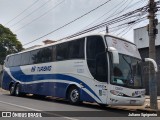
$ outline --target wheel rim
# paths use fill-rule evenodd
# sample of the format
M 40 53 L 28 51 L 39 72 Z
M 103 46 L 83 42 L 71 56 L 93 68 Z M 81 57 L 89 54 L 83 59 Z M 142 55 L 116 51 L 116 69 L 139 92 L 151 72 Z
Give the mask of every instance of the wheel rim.
M 16 91 L 15 90 L 17 96 L 18 94 L 19 96 L 19 88 L 17 84 Z
M 10 93 L 13 94 L 14 90 L 14 85 L 12 85 L 10 89 Z
M 78 101 L 79 97 L 79 93 L 77 89 L 75 89 L 71 91 L 70 97 L 71 101 L 75 103 L 76 102 Z

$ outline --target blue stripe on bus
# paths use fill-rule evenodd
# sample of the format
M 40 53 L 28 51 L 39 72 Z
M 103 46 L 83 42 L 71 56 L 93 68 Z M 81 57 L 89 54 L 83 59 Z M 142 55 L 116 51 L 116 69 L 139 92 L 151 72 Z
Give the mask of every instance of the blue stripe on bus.
M 27 82 L 25 83 L 29 82 L 38 81 L 48 79 L 52 79 L 65 80 L 75 82 L 80 84 L 81 82 L 83 86 L 87 89 L 94 95 L 102 102 L 101 100 L 94 92 L 89 86 L 82 81 L 78 79 L 67 75 L 61 74 L 48 74 L 32 75 L 25 75 L 22 71 L 20 67 L 11 67 L 10 70 L 11 73 L 14 78 L 22 82 Z
M 55 81 L 51 82 L 39 83 L 35 83 L 31 84 L 33 85 L 32 87 L 34 88 L 29 88 L 31 87 L 26 85 L 28 84 L 23 84 L 23 90 L 21 87 L 22 92 L 26 93 L 37 94 L 48 96 L 60 97 L 64 98 L 66 97 L 66 93 L 65 95 L 66 89 L 68 86 L 68 84 L 66 83 L 53 82 Z M 16 81 L 12 81 L 12 79 L 9 74 L 5 71 L 4 72 L 3 80 L 5 80 L 2 83 L 2 88 L 6 90 L 9 90 L 9 85 L 11 81 L 14 82 Z M 82 89 L 81 88 L 81 92 L 80 99 L 84 101 L 93 102 L 98 102 L 95 99 Z M 52 87 L 56 84 L 57 88 L 61 88 L 60 90 L 54 91 L 52 90 L 54 89 L 56 89 Z M 40 88 L 42 87 L 37 87 L 38 86 L 36 85 L 41 86 L 43 84 L 44 86 L 48 86 L 42 89 Z M 25 88 L 27 87 L 27 92 Z M 35 87 L 33 86 L 37 86 Z M 62 87 L 63 85 L 63 89 Z M 64 91 L 65 89 L 65 92 Z

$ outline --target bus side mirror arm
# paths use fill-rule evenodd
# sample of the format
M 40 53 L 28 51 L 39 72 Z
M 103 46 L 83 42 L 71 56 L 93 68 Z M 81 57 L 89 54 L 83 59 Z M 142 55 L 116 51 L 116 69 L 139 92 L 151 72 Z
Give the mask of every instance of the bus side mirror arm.
M 108 51 L 112 53 L 113 57 L 113 63 L 115 64 L 119 64 L 119 55 L 117 49 L 113 47 L 108 47 Z
M 144 61 L 147 62 L 151 62 L 153 64 L 155 72 L 158 72 L 158 68 L 157 64 L 154 59 L 148 58 L 144 58 Z

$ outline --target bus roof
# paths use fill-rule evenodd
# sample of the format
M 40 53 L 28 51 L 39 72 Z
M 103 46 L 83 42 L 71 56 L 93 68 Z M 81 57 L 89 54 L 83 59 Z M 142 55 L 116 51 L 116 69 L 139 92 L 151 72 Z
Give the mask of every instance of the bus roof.
M 128 39 L 118 37 L 113 35 L 111 35 L 107 33 L 97 33 L 95 34 L 88 34 L 82 35 L 68 39 L 63 39 L 53 43 L 45 45 L 31 49 L 22 51 L 20 52 L 8 55 L 6 57 L 14 55 L 23 53 L 35 50 L 42 48 L 43 48 L 55 45 L 69 41 L 75 40 L 78 39 L 89 36 L 98 35 L 104 37 L 104 36 L 108 36 L 123 40 L 123 41 L 128 42 L 135 45 L 134 43 L 127 40 Z

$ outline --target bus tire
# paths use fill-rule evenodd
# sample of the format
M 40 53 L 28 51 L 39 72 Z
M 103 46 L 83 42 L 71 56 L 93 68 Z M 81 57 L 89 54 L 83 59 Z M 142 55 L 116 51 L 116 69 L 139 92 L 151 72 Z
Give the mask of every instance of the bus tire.
M 15 88 L 15 96 L 21 96 L 22 94 L 20 91 L 20 84 L 17 84 Z
M 69 90 L 68 98 L 70 103 L 76 105 L 78 105 L 80 102 L 80 95 L 79 88 L 74 86 L 75 87 L 71 87 Z
M 109 105 L 105 104 L 100 104 L 99 103 L 100 107 L 105 108 Z
M 9 88 L 10 94 L 12 96 L 16 95 L 15 94 L 15 87 L 13 83 L 12 82 Z
M 33 97 L 40 99 L 45 99 L 47 97 L 44 95 L 33 94 Z

